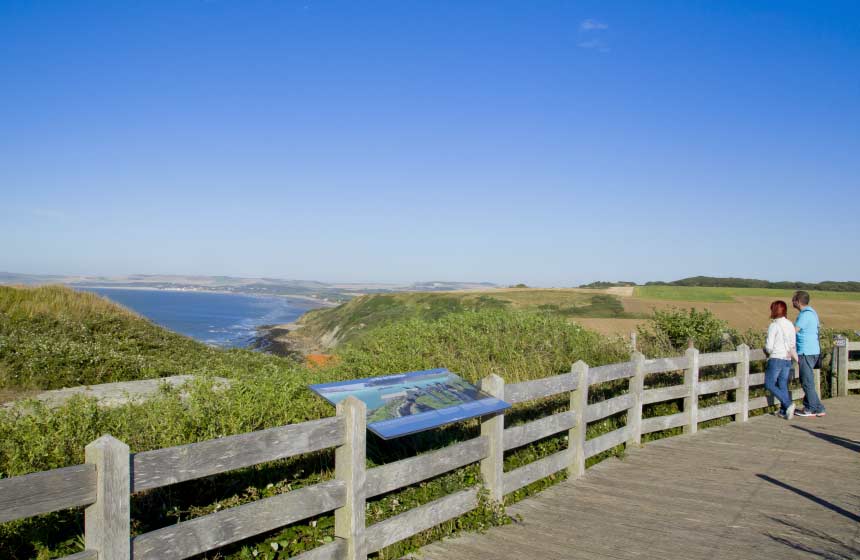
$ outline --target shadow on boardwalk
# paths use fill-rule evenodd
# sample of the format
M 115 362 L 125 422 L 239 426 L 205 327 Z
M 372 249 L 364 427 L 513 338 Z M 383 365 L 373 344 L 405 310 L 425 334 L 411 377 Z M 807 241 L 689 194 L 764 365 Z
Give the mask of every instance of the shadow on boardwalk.
M 686 436 L 657 441 L 632 451 L 622 460 L 611 459 L 589 470 L 582 478 L 560 484 L 508 508 L 508 512 L 521 521 L 480 534 L 470 534 L 426 547 L 414 555 L 425 560 L 601 559 L 697 559 L 816 558 L 844 560 L 860 557 L 860 395 L 828 401 L 827 418 L 797 418 L 789 423 L 772 416 L 759 417 L 745 424 L 732 424 Z

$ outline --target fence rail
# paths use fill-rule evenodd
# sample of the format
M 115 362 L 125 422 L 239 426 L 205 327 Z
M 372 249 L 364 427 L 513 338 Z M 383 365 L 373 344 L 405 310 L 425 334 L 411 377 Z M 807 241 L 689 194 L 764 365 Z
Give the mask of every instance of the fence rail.
M 334 510 L 336 540 L 297 556 L 303 560 L 344 558 L 355 560 L 465 513 L 479 505 L 479 487 L 459 491 L 367 527 L 365 516 L 366 500 L 480 461 L 483 485 L 490 499 L 500 502 L 506 494 L 565 469 L 573 477 L 583 474 L 586 459 L 621 445 L 639 444 L 643 434 L 677 428 L 694 434 L 699 423 L 732 415 L 736 421 L 746 421 L 751 411 L 772 405 L 770 397 L 750 398 L 750 388 L 764 384 L 764 373 L 750 374 L 750 362 L 767 359 L 763 351 L 741 346 L 736 351 L 702 354 L 692 348 L 683 356 L 650 360 L 635 352 L 629 362 L 589 368 L 584 362 L 576 362 L 568 374 L 508 385 L 495 374 L 482 380 L 482 389 L 515 404 L 560 395 L 569 396 L 570 409 L 506 429 L 502 412 L 481 419 L 481 436 L 431 452 L 367 470 L 366 465 L 366 408 L 362 402 L 351 397 L 340 403 L 334 417 L 174 447 L 132 454 L 124 444 L 107 435 L 87 446 L 85 464 L 0 480 L 0 523 L 73 507 L 85 506 L 85 551 L 69 556 L 65 560 L 186 558 Z M 130 494 L 271 461 L 335 447 L 335 479 L 130 537 Z M 568 435 L 568 448 L 504 473 L 504 452 L 562 432 Z M 860 381 L 849 380 L 848 369 L 860 369 L 860 361 L 848 359 L 850 351 L 860 351 L 860 343 L 844 343 L 836 356 L 839 395 L 860 387 Z M 627 380 L 627 393 L 588 405 L 589 386 Z M 587 440 L 586 425 L 626 412 L 625 426 Z M 682 413 L 643 418 L 643 405 L 683 399 Z M 684 371 L 684 384 L 666 387 L 646 388 L 647 374 Z M 700 368 L 736 364 L 736 375 L 712 380 L 699 380 Z M 735 398 L 731 402 L 699 408 L 699 396 L 734 390 Z M 793 398 L 801 398 L 804 392 L 794 389 Z
M 851 352 L 860 352 L 860 342 L 851 342 L 841 337 L 837 339 L 834 355 L 834 364 L 836 366 L 832 368 L 835 373 L 838 397 L 847 395 L 850 390 L 860 389 L 860 379 L 852 379 L 850 373 L 854 371 L 860 370 L 860 360 L 849 360 Z

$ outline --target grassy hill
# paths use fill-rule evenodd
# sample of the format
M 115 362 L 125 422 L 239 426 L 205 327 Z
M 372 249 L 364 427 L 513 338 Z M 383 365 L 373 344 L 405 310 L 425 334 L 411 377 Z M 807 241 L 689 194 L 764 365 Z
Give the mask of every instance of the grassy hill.
M 241 350 L 222 351 L 162 328 L 129 310 L 94 294 L 76 291 L 62 286 L 46 286 L 35 288 L 19 288 L 0 286 L 0 388 L 44 389 L 162 377 L 179 374 L 214 374 L 230 376 L 246 373 L 272 357 Z
M 399 321 L 414 319 L 425 321 L 436 320 L 448 314 L 494 309 L 518 311 L 539 311 L 565 318 L 587 317 L 630 318 L 639 316 L 624 312 L 620 299 L 613 295 L 565 289 L 546 289 L 517 288 L 486 291 L 468 291 L 441 293 L 405 293 L 361 296 L 334 308 L 312 310 L 301 318 L 300 336 L 315 340 L 321 347 L 332 347 L 338 344 L 356 340 L 377 327 Z

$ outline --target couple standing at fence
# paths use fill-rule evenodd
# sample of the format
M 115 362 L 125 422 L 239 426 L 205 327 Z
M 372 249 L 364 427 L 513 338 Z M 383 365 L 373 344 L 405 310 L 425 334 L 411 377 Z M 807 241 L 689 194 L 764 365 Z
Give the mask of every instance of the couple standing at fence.
M 810 297 L 806 291 L 797 291 L 792 298 L 792 306 L 800 312 L 794 325 L 786 318 L 787 306 L 784 301 L 775 301 L 770 305 L 772 322 L 769 328 L 765 348 L 768 358 L 765 376 L 765 386 L 780 402 L 779 416 L 789 420 L 795 415 L 807 417 L 825 416 L 825 409 L 817 393 L 813 370 L 818 364 L 821 351 L 819 341 L 819 321 L 817 313 L 809 305 Z M 788 387 L 793 358 L 799 363 L 801 385 L 805 394 L 802 409 L 796 411 Z

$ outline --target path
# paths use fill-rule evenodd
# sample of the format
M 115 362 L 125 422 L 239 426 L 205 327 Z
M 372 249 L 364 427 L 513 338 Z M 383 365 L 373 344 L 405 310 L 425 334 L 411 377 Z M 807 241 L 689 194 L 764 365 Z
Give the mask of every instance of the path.
M 628 454 L 623 460 L 608 460 L 588 470 L 582 478 L 560 484 L 508 508 L 508 514 L 522 519 L 510 525 L 495 528 L 484 534 L 470 534 L 425 547 L 414 557 L 426 560 L 590 559 L 599 560 L 662 559 L 778 559 L 813 558 L 840 560 L 860 558 L 860 395 L 825 401 L 829 414 L 826 418 L 797 418 L 789 422 L 770 416 L 751 419 L 749 423 L 728 425 L 651 443 Z

